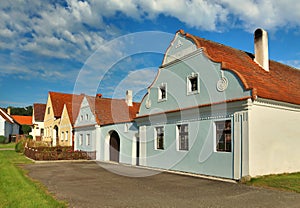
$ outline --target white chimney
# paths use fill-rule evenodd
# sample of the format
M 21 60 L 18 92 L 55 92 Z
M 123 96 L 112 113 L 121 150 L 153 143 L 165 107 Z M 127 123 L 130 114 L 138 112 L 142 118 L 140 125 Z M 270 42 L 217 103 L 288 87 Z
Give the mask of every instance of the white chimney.
M 127 90 L 126 93 L 126 100 L 125 100 L 128 106 L 133 106 L 132 99 L 132 90 Z
M 254 41 L 255 53 L 255 57 L 254 61 L 260 65 L 265 71 L 269 71 L 269 62 L 268 43 L 268 35 L 266 31 L 260 28 L 256 30 L 254 34 Z
M 11 115 L 11 108 L 9 106 L 7 109 L 7 114 L 10 115 Z

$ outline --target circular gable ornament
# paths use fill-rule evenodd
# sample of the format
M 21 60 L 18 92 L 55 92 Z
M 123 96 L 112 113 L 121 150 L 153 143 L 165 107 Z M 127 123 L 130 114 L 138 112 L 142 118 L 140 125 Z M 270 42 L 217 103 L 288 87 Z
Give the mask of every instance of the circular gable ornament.
M 225 91 L 227 89 L 228 85 L 228 79 L 226 77 L 222 77 L 217 83 L 217 90 L 221 92 Z

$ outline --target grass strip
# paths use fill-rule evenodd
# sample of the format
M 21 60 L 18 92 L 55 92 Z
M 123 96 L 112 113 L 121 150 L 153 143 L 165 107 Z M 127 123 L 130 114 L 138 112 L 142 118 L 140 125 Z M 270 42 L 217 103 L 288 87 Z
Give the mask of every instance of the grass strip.
M 0 144 L 0 149 L 11 148 L 15 148 L 15 143 L 10 143 L 6 144 Z
M 300 193 L 300 172 L 296 173 L 284 174 L 272 175 L 264 176 L 256 178 L 251 179 L 247 184 L 250 185 L 263 187 L 272 188 L 283 190 L 291 191 L 295 192 Z
M 25 170 L 21 169 L 17 164 L 26 164 L 33 163 L 21 154 L 14 151 L 0 151 L 0 207 L 10 208 L 20 207 L 25 208 L 40 207 L 47 208 L 66 207 L 65 203 L 55 200 L 46 190 L 40 183 L 32 181 L 26 174 Z

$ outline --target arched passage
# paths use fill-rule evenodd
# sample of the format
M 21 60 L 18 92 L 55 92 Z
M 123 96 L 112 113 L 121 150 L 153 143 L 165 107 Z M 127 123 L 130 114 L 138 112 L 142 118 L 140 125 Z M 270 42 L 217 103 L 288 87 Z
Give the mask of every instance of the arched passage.
M 120 139 L 118 133 L 116 131 L 112 131 L 110 132 L 109 149 L 109 159 L 110 161 L 119 162 L 120 146 Z

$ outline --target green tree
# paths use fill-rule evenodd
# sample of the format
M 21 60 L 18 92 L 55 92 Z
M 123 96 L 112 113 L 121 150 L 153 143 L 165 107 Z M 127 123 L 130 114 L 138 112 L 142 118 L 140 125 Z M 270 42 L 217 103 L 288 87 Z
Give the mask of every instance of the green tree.
M 28 135 L 31 130 L 31 127 L 27 125 L 22 125 L 22 128 L 21 129 L 23 133 L 24 134 Z

